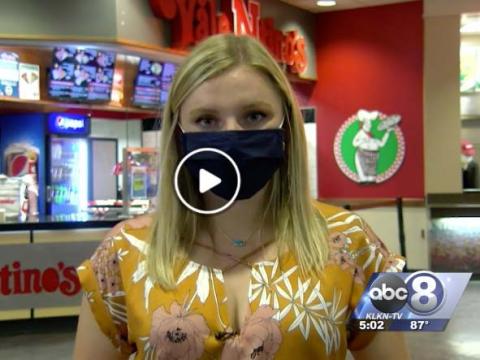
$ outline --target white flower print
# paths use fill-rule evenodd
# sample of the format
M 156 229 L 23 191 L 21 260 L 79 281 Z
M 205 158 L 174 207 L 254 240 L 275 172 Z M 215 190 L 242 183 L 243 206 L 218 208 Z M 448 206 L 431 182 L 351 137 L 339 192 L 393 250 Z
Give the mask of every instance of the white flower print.
M 147 242 L 140 240 L 134 236 L 130 234 L 128 234 L 122 227 L 121 232 L 124 238 L 144 256 L 147 255 L 149 249 L 149 245 Z
M 119 241 L 123 240 L 123 238 L 121 234 L 119 235 L 115 235 L 111 237 L 114 241 Z M 121 229 L 122 232 L 124 229 Z
M 123 261 L 125 255 L 126 256 L 129 252 L 128 250 L 118 249 L 117 252 L 117 256 L 119 260 L 119 261 Z
M 177 286 L 182 283 L 185 279 L 198 272 L 196 281 L 196 285 L 195 292 L 191 300 L 192 303 L 195 297 L 197 297 L 203 305 L 205 303 L 210 293 L 210 284 L 213 280 L 213 276 L 218 279 L 221 283 L 224 283 L 223 273 L 218 269 L 210 269 L 209 267 L 200 264 L 193 261 L 190 261 L 184 269 L 180 275 L 176 282 Z
M 135 283 L 137 283 L 146 276 L 146 272 L 147 264 L 145 260 L 138 262 L 137 267 L 135 271 L 132 275 L 132 281 Z
M 113 300 L 113 298 L 108 297 L 104 299 L 104 302 L 107 308 L 110 315 L 112 316 L 113 322 L 119 325 L 123 323 L 126 324 L 127 322 L 127 312 L 126 305 L 123 304 Z
M 351 244 L 351 239 L 350 238 L 349 239 L 347 235 L 358 232 L 362 233 L 363 231 L 364 230 L 360 227 L 356 225 L 342 231 L 343 234 L 347 236 L 347 237 L 350 241 L 348 244 Z
M 387 259 L 385 267 L 384 272 L 401 272 L 406 264 L 405 260 L 398 258 L 394 257 L 390 257 L 392 258 Z
M 145 307 L 147 311 L 149 307 L 149 299 L 150 293 L 154 285 L 152 279 L 149 277 L 147 277 L 144 284 L 144 291 Z
M 214 268 L 211 270 L 213 271 L 213 275 L 222 283 L 224 283 L 224 280 L 222 271 L 218 269 Z
M 336 218 L 340 217 L 344 215 L 348 215 L 351 213 L 347 211 L 342 211 L 340 212 L 339 212 L 334 215 L 327 218 L 327 219 L 329 222 Z
M 125 239 L 134 247 L 144 256 L 146 256 L 148 252 L 149 248 L 149 244 L 148 244 L 125 232 L 122 227 L 121 231 Z M 146 276 L 146 260 L 138 261 L 137 267 L 135 271 L 132 276 L 132 279 L 134 283 L 138 282 Z
M 139 341 L 140 341 L 144 343 L 143 349 L 144 355 L 144 359 L 149 360 L 154 360 L 155 356 L 155 350 L 153 346 L 151 345 L 149 340 L 150 340 L 148 336 L 144 336 L 146 337 L 139 337 Z
M 268 305 L 275 309 L 279 309 L 278 293 L 274 289 L 275 283 L 281 280 L 286 276 L 287 277 L 296 270 L 297 266 L 293 267 L 285 273 L 282 273 L 279 268 L 279 259 L 277 258 L 274 262 L 266 261 L 258 263 L 256 267 L 252 268 L 248 293 L 249 302 L 251 303 L 260 296 L 260 301 L 259 306 Z M 268 273 L 267 267 L 271 269 Z
M 329 223 L 328 226 L 329 229 L 338 227 L 351 224 L 353 222 L 357 220 L 361 222 L 360 223 L 362 222 L 362 218 L 355 214 L 352 214 L 340 221 Z
M 144 294 L 145 308 L 148 312 L 149 304 L 149 299 L 150 293 L 154 285 L 153 281 L 147 274 L 147 265 L 146 260 L 138 261 L 137 267 L 132 276 L 132 282 L 137 283 L 145 278 L 144 290 Z M 145 257 L 149 250 L 149 244 L 129 234 L 122 228 L 121 232 L 125 239 L 134 247 Z M 122 257 L 126 253 L 121 253 Z
M 297 299 L 299 299 L 302 292 L 303 294 L 303 286 L 300 286 L 294 295 L 290 280 L 287 276 L 282 279 L 285 286 L 286 290 L 283 290 L 278 283 L 276 289 L 279 294 L 285 299 L 288 300 L 288 304 L 275 315 L 276 320 L 282 320 L 291 310 L 296 308 L 298 304 L 297 303 Z
M 378 253 L 376 260 L 375 265 L 374 271 L 377 272 L 381 271 L 380 268 L 381 263 L 383 259 L 383 257 L 382 253 Z M 368 265 L 365 265 L 368 261 L 363 265 L 363 267 L 365 270 Z M 374 253 L 375 255 L 375 252 Z
M 346 313 L 347 307 L 339 308 L 341 298 L 335 290 L 332 302 L 327 302 L 320 291 L 320 281 L 311 287 L 311 278 L 303 282 L 297 277 L 297 289 L 294 291 L 289 277 L 284 277 L 281 282 L 277 283 L 275 288 L 279 295 L 288 301 L 287 305 L 279 310 L 273 318 L 277 320 L 283 320 L 292 310 L 295 316 L 293 320 L 289 326 L 287 331 L 291 332 L 298 329 L 301 333 L 306 341 L 310 335 L 311 328 L 314 328 L 319 337 L 325 342 L 328 355 L 334 349 L 338 349 L 340 345 L 340 337 L 339 328 L 343 320 L 342 316 Z
M 363 263 L 363 269 L 365 270 L 375 259 L 377 256 L 376 263 L 376 268 L 380 263 L 384 256 L 380 253 L 377 254 L 376 250 L 376 246 L 373 244 L 369 244 L 355 251 L 351 252 L 350 253 L 350 257 L 354 260 L 356 259 L 364 253 L 367 252 L 369 253 L 367 260 Z
M 291 283 L 288 279 L 284 283 L 288 292 L 286 292 L 279 286 L 276 287 L 281 296 L 290 301 L 278 314 L 278 320 L 283 319 L 292 309 L 295 314 L 295 319 L 289 327 L 287 331 L 292 331 L 298 328 L 306 340 L 308 338 L 310 331 L 312 320 L 319 315 L 319 311 L 325 311 L 330 304 L 325 301 L 320 291 L 320 282 L 318 281 L 311 289 L 307 298 L 306 296 L 311 280 L 309 279 L 303 283 L 297 278 L 298 286 L 297 291 L 293 295 Z M 324 333 L 319 333 L 320 338 L 324 338 Z
M 329 335 L 324 341 L 326 345 L 327 354 L 331 354 L 333 350 L 337 351 L 340 346 L 340 336 L 339 327 L 343 322 L 343 317 L 345 314 L 347 309 L 347 305 L 340 309 L 341 295 L 335 288 L 332 302 L 330 307 L 325 310 L 326 316 L 321 318 L 323 319 Z
M 210 291 L 209 274 L 209 269 L 204 266 L 201 266 L 198 275 L 196 283 L 196 292 L 201 303 L 204 304 L 206 301 L 208 297 Z

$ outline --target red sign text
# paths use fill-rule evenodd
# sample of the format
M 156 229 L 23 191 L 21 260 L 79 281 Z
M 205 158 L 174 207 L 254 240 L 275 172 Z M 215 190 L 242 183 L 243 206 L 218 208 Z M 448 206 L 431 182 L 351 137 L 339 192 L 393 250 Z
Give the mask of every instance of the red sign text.
M 270 51 L 277 61 L 287 65 L 288 70 L 293 73 L 301 73 L 307 68 L 307 63 L 304 38 L 295 31 L 282 32 L 274 27 L 274 18 L 261 18 L 260 13 L 261 8 L 259 1 L 248 0 L 246 4 L 244 0 L 221 0 L 221 12 L 217 14 L 217 5 L 215 0 L 149 0 L 153 12 L 157 17 L 171 22 L 172 48 L 184 50 L 211 35 L 230 32 L 249 35 L 259 39 Z
M 73 296 L 79 293 L 81 288 L 79 280 L 77 276 L 75 267 L 71 266 L 65 266 L 64 262 L 59 262 L 56 267 L 51 267 L 44 269 L 28 268 L 22 268 L 20 261 L 15 261 L 10 265 L 4 265 L 0 270 L 0 293 L 2 296 L 26 294 L 53 293 L 58 291 L 67 296 Z

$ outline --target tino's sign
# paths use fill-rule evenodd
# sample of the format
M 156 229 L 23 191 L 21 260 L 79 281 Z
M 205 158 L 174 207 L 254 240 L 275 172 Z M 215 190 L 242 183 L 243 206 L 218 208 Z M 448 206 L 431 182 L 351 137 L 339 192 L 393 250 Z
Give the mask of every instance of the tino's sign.
M 403 134 L 399 126 L 401 115 L 386 115 L 378 111 L 359 110 L 356 114 L 352 115 L 340 128 L 336 135 L 334 143 L 334 153 L 337 164 L 343 173 L 349 178 L 357 183 L 368 184 L 381 183 L 392 177 L 399 169 L 404 159 L 405 153 L 405 143 Z

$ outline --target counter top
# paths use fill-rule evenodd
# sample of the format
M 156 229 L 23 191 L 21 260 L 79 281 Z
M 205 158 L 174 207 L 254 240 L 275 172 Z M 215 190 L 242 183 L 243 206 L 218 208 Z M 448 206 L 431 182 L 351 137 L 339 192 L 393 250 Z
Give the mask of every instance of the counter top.
M 4 222 L 0 222 L 0 231 L 14 231 L 37 230 L 73 229 L 92 228 L 105 228 L 112 227 L 117 223 L 130 217 L 123 215 L 102 216 L 104 217 L 95 216 L 85 213 L 80 214 L 49 216 L 45 215 L 41 215 L 33 219 L 27 219 L 24 221 L 16 218 L 8 219 Z
M 467 190 L 462 193 L 449 193 L 427 194 L 427 203 L 429 207 L 434 208 L 441 208 L 464 207 L 475 207 L 480 208 L 480 189 L 474 189 L 470 190 Z
M 392 198 L 363 199 L 361 198 L 350 199 L 346 198 L 343 199 L 339 198 L 330 198 L 324 199 L 320 198 L 318 201 L 337 206 L 345 208 L 349 210 L 355 211 L 373 208 L 386 207 L 395 207 L 398 203 L 398 199 Z M 425 203 L 424 199 L 418 199 L 402 198 L 402 207 L 424 207 Z
M 430 209 L 432 218 L 453 217 L 480 217 L 480 190 L 474 189 L 476 190 L 467 190 L 462 193 L 453 193 L 431 194 L 427 194 L 427 205 Z

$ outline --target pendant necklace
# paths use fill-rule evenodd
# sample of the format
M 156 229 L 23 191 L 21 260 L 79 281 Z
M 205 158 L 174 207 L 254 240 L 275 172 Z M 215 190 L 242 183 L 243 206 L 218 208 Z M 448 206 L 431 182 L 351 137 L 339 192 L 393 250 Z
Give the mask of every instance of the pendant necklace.
M 222 269 L 223 272 L 226 272 L 233 268 L 239 264 L 242 264 L 250 268 L 254 268 L 255 265 L 247 260 L 249 258 L 260 251 L 265 252 L 265 247 L 269 245 L 274 242 L 274 240 L 270 240 L 257 248 L 246 254 L 240 257 L 235 256 L 227 253 L 216 250 L 214 247 L 203 244 L 196 242 L 195 244 L 206 249 L 210 250 L 217 255 L 233 260 L 234 263 Z
M 225 258 L 229 258 L 233 263 L 224 268 L 223 267 L 223 271 L 228 271 L 233 268 L 239 264 L 242 264 L 250 268 L 253 268 L 255 264 L 251 263 L 248 259 L 261 250 L 265 255 L 265 248 L 269 245 L 275 241 L 275 239 L 271 239 L 263 243 L 259 246 L 246 254 L 240 257 L 235 256 L 226 252 L 223 252 L 216 249 L 216 243 L 211 229 L 209 229 L 208 233 L 213 246 L 211 246 L 197 242 L 194 243 L 201 247 L 211 250 L 215 254 Z M 242 247 L 246 246 L 247 241 L 250 240 L 257 231 L 260 231 L 260 238 L 262 238 L 263 226 L 263 220 L 262 223 L 255 231 L 254 230 L 246 240 L 242 240 L 235 242 L 236 239 L 233 239 L 220 228 L 219 229 L 223 234 L 227 238 L 231 241 L 232 245 L 239 247 L 235 244 L 241 244 Z
M 262 229 L 263 225 L 263 220 L 259 227 L 254 230 L 245 240 L 238 238 L 233 238 L 226 233 L 221 227 L 217 225 L 217 227 L 220 231 L 226 238 L 230 240 L 231 244 L 235 247 L 239 248 L 240 247 L 246 247 L 247 243 L 256 233 Z

